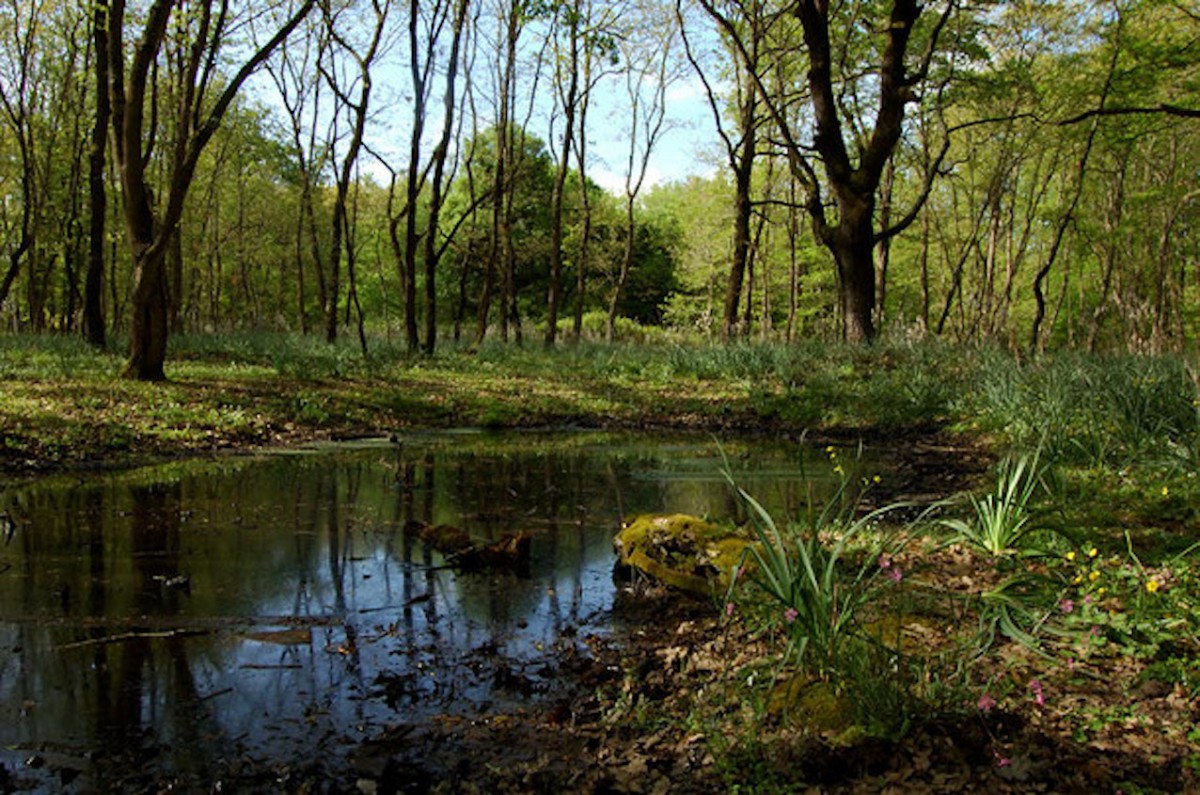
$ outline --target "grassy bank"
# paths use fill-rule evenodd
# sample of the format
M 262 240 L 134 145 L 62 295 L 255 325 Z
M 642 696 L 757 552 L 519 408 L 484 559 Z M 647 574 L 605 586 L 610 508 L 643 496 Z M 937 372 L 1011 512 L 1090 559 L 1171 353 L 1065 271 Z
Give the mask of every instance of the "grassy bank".
M 586 345 L 553 351 L 495 344 L 473 353 L 451 351 L 432 358 L 415 357 L 377 341 L 366 359 L 350 343 L 334 346 L 293 336 L 242 335 L 174 338 L 167 384 L 143 384 L 119 379 L 122 359 L 117 352 L 97 353 L 72 338 L 0 336 L 0 466 L 8 470 L 44 470 L 101 462 L 125 463 L 141 459 L 318 437 L 378 434 L 405 427 L 480 426 L 511 427 L 545 426 L 747 428 L 895 427 L 948 419 L 947 395 L 905 388 L 907 359 L 931 355 L 917 350 L 865 353 L 816 347 L 738 346 L 728 348 L 638 347 Z
M 1121 469 L 1134 462 L 1192 472 L 1200 462 L 1200 436 L 1195 385 L 1181 360 L 1161 358 L 1059 356 L 1024 366 L 1004 354 L 938 345 L 881 344 L 869 349 L 813 343 L 790 346 L 751 344 L 703 347 L 587 344 L 547 351 L 538 346 L 489 344 L 476 353 L 452 350 L 431 358 L 411 356 L 379 339 L 365 359 L 350 340 L 335 346 L 296 336 L 246 334 L 174 337 L 166 384 L 143 384 L 119 379 L 122 359 L 118 352 L 97 353 L 72 338 L 0 336 L 0 466 L 8 470 L 64 468 L 97 461 L 116 462 L 315 437 L 379 434 L 406 427 L 495 426 L 677 427 L 883 433 L 946 428 L 1020 448 L 1041 445 L 1056 460 Z

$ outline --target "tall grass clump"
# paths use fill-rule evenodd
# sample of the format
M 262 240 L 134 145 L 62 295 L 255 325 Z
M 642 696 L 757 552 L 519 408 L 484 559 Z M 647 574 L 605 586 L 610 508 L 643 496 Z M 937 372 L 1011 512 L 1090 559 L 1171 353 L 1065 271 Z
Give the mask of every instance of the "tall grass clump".
M 1088 466 L 1122 468 L 1134 463 L 1200 462 L 1200 423 L 1197 416 L 1197 384 L 1182 358 L 1171 356 L 1104 356 L 1066 351 L 1025 364 L 993 351 L 981 357 L 975 410 L 986 427 L 1000 434 L 1011 448 L 1028 450 L 1039 448 L 1048 461 Z
M 904 547 L 905 537 L 898 529 L 885 527 L 880 521 L 900 504 L 861 513 L 860 488 L 868 484 L 847 477 L 832 453 L 840 485 L 828 499 L 810 503 L 800 521 L 782 527 L 758 501 L 737 484 L 727 464 L 725 475 L 748 516 L 755 541 L 744 554 L 742 585 L 732 577 L 728 605 L 732 608 L 733 591 L 751 582 L 767 599 L 767 608 L 787 637 L 782 662 L 795 664 L 811 687 L 828 686 L 836 703 L 844 703 L 855 726 L 871 735 L 897 737 L 905 732 L 919 706 L 917 664 L 902 648 L 903 572 L 894 558 Z
M 868 348 L 840 343 L 798 347 L 778 368 L 783 391 L 778 403 L 779 413 L 783 418 L 798 422 L 840 426 L 871 426 L 881 428 L 908 428 L 948 422 L 958 410 L 964 382 L 969 378 L 969 355 L 936 342 L 883 341 Z
M 828 353 L 814 342 L 807 342 L 791 345 L 781 343 L 737 341 L 728 343 L 697 346 L 674 345 L 669 348 L 667 356 L 671 371 L 674 376 L 706 380 L 729 379 L 782 379 L 795 370 L 813 366 Z
M 1054 536 L 1070 540 L 1063 530 L 1046 521 L 1047 512 L 1040 503 L 1053 497 L 1049 470 L 1040 462 L 1039 451 L 1031 453 L 1011 453 L 1003 457 L 995 469 L 995 486 L 981 496 L 967 494 L 969 509 L 964 517 L 940 518 L 937 523 L 953 533 L 946 543 L 965 546 L 981 556 L 985 567 L 996 572 L 1000 578 L 976 593 L 979 621 L 975 653 L 980 654 L 990 648 L 1000 635 L 1006 637 L 1042 655 L 1043 636 L 1061 632 L 1052 622 L 1060 586 L 1042 571 L 1028 564 L 1032 558 L 1048 559 L 1053 556 L 1049 543 Z M 954 501 L 949 499 L 938 506 L 943 508 Z
M 967 494 L 970 510 L 967 518 L 943 518 L 939 522 L 954 533 L 952 541 L 964 543 L 995 559 L 1016 555 L 1028 556 L 1042 553 L 1036 542 L 1040 531 L 1052 531 L 1047 525 L 1037 521 L 1036 496 L 1049 494 L 1037 451 L 1032 454 L 1010 454 L 1002 458 L 996 469 L 996 483 L 994 489 L 981 496 Z

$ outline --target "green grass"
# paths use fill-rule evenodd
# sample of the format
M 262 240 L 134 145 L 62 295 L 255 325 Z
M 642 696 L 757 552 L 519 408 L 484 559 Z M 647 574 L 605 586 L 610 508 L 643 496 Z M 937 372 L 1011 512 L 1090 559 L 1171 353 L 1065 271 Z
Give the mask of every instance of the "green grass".
M 1200 472 L 1200 399 L 1189 363 L 1177 357 L 1091 356 L 1068 352 L 1025 363 L 1000 352 L 929 343 L 881 342 L 869 348 L 831 343 L 641 344 L 586 341 L 548 351 L 535 339 L 521 346 L 488 340 L 476 353 L 450 343 L 434 358 L 408 354 L 397 339 L 371 338 L 367 358 L 352 338 L 330 345 L 315 337 L 267 332 L 172 336 L 165 386 L 121 381 L 121 342 L 101 353 L 70 337 L 0 335 L 0 426 L 7 446 L 46 449 L 93 444 L 94 452 L 174 442 L 203 449 L 203 438 L 233 434 L 222 442 L 267 441 L 278 435 L 385 432 L 397 427 L 467 425 L 685 426 L 706 429 L 778 429 L 912 434 L 943 428 L 980 438 L 999 452 L 1040 450 L 1044 463 L 1084 471 L 1150 473 L 1183 489 L 1183 480 Z M 64 435 L 64 420 L 76 427 Z

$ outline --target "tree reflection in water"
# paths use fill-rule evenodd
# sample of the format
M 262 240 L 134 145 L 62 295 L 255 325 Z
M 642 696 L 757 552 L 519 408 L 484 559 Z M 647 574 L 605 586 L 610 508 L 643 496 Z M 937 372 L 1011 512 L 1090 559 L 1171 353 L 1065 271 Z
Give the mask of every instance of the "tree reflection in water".
M 285 773 L 339 777 L 355 744 L 393 725 L 450 713 L 467 716 L 539 695 L 551 697 L 557 686 L 547 655 L 605 628 L 613 593 L 611 539 L 625 514 L 666 511 L 730 516 L 732 503 L 718 471 L 719 455 L 710 441 L 579 435 L 499 437 L 452 435 L 413 436 L 399 445 L 369 445 L 290 455 L 183 464 L 87 479 L 37 483 L 0 495 L 0 511 L 14 518 L 16 533 L 0 554 L 0 761 L 45 786 L 73 770 L 84 771 L 87 786 L 105 789 L 170 777 L 186 785 L 223 779 L 275 781 Z M 519 530 L 533 535 L 529 577 L 503 572 L 458 574 L 439 553 L 402 529 L 410 522 L 457 524 L 482 543 Z M 749 457 L 748 484 L 770 504 L 794 507 L 800 468 L 797 448 L 759 444 Z M 39 754 L 48 763 L 35 771 L 21 765 Z

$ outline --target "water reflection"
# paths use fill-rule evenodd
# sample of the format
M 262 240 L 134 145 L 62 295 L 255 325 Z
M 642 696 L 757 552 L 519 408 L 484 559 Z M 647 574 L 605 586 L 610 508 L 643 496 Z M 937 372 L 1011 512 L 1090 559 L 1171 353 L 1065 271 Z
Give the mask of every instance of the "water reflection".
M 0 512 L 12 519 L 0 556 L 0 762 L 26 779 L 63 783 L 82 770 L 79 787 L 134 787 L 166 774 L 204 783 L 223 777 L 272 780 L 282 766 L 337 778 L 348 746 L 396 722 L 444 713 L 475 714 L 557 688 L 550 650 L 580 644 L 588 633 L 603 632 L 613 594 L 611 539 L 623 515 L 666 510 L 731 517 L 735 507 L 719 473 L 719 457 L 713 442 L 586 435 L 530 437 L 443 434 L 405 438 L 401 443 L 336 447 L 300 454 L 175 465 L 78 481 L 35 484 L 0 495 Z M 533 535 L 529 577 L 503 572 L 460 574 L 404 527 L 410 522 L 455 524 L 483 542 L 520 530 Z M 803 500 L 801 448 L 762 444 L 729 446 L 743 482 L 777 511 L 794 511 Z

